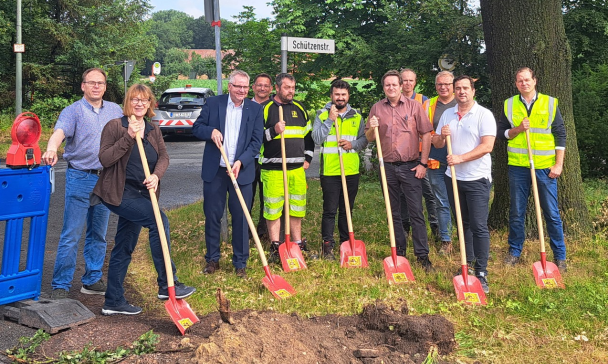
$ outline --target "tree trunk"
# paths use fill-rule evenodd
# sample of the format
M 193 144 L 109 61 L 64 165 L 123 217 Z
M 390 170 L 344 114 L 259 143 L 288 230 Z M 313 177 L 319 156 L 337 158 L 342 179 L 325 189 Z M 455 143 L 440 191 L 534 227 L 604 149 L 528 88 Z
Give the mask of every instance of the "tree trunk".
M 559 98 L 559 107 L 564 119 L 567 131 L 567 142 L 563 172 L 558 181 L 558 199 L 564 225 L 564 232 L 571 238 L 577 239 L 592 234 L 592 227 L 584 197 L 572 104 L 571 63 L 571 55 L 565 32 L 561 9 L 561 0 L 504 0 L 500 1 L 480 0 L 492 95 L 492 108 L 497 119 L 502 115 L 504 100 L 518 93 L 515 84 L 515 73 L 518 68 L 526 66 L 534 70 L 537 78 L 537 91 Z M 494 150 L 494 199 L 490 210 L 489 223 L 492 228 L 504 228 L 508 225 L 509 195 L 506 145 L 504 141 L 497 140 Z M 528 235 L 535 235 L 536 223 L 533 205 L 529 203 L 528 215 L 526 221 Z

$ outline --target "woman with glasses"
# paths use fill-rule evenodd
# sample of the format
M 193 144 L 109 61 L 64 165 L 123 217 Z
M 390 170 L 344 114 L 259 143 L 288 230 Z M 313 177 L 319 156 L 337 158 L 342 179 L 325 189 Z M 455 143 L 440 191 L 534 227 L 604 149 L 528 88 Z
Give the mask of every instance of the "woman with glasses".
M 151 191 L 159 195 L 159 183 L 169 164 L 169 159 L 160 129 L 148 120 L 155 115 L 151 106 L 155 104 L 155 98 L 149 87 L 141 84 L 135 84 L 128 89 L 123 104 L 123 118 L 110 120 L 103 130 L 101 137 L 99 159 L 104 168 L 93 191 L 92 203 L 102 203 L 119 217 L 114 247 L 111 253 L 108 271 L 108 282 L 102 314 L 107 315 L 121 314 L 132 315 L 141 313 L 142 309 L 128 303 L 124 296 L 123 282 L 142 227 L 149 228 L 149 241 L 153 262 L 157 272 L 158 299 L 168 299 L 168 285 L 159 233 L 155 219 L 150 196 Z M 185 285 L 177 281 L 176 270 L 172 262 L 175 281 L 175 293 L 177 298 L 189 297 L 196 289 Z M 146 179 L 139 150 L 135 139 L 137 132 L 141 136 L 149 168 L 152 174 Z M 169 223 L 165 214 L 161 211 L 167 242 L 170 240 Z

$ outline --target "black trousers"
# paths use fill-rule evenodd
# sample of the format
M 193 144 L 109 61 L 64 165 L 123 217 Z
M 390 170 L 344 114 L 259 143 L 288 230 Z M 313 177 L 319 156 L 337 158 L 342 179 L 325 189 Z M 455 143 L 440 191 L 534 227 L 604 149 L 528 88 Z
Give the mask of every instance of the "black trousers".
M 263 185 L 260 177 L 261 175 L 261 166 L 259 162 L 258 158 L 255 158 L 255 177 L 254 181 L 252 185 L 253 194 L 250 212 L 251 214 L 251 210 L 255 201 L 256 191 L 257 187 L 259 187 L 259 218 L 256 227 L 258 234 L 263 234 L 267 233 L 267 227 L 265 218 L 263 216 L 264 204 Z
M 490 235 L 487 223 L 489 211 L 489 203 L 491 186 L 491 182 L 485 178 L 472 181 L 457 181 L 460 205 L 467 258 L 467 262 L 476 261 L 474 266 L 476 274 L 483 273 L 487 275 L 487 264 L 489 256 L 490 242 Z M 454 215 L 456 217 L 454 199 L 454 193 L 451 178 L 446 175 L 444 177 L 450 203 Z
M 414 171 L 410 170 L 418 164 L 417 160 L 397 164 L 385 163 L 385 168 L 390 202 L 391 206 L 393 222 L 397 251 L 399 255 L 405 256 L 406 250 L 406 237 L 401 218 L 401 193 L 405 196 L 412 229 L 412 237 L 414 248 L 414 254 L 418 257 L 427 256 L 429 253 L 428 240 L 423 211 L 422 198 L 422 180 L 417 178 Z
M 320 180 L 323 194 L 323 209 L 321 231 L 323 241 L 335 242 L 334 238 L 335 218 L 337 210 L 339 209 L 338 216 L 338 228 L 340 236 L 340 243 L 349 240 L 349 235 L 341 176 L 321 176 Z M 346 176 L 346 181 L 351 212 L 353 208 L 355 199 L 358 191 L 359 179 L 359 174 Z

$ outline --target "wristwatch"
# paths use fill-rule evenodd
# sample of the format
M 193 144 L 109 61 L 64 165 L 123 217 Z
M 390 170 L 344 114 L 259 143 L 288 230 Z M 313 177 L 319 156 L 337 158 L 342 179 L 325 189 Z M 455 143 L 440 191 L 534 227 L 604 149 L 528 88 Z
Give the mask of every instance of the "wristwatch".
M 428 164 L 424 163 L 423 163 L 419 161 L 418 164 L 423 166 L 424 167 L 428 169 Z

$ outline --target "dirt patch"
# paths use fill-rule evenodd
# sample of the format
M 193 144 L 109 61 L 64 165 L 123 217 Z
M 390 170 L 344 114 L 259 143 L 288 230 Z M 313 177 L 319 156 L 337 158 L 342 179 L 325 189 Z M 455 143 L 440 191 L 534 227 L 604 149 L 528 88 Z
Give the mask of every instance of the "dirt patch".
M 218 312 L 200 318 L 201 322 L 190 328 L 186 336 L 181 336 L 170 318 L 145 315 L 131 316 L 99 316 L 93 322 L 55 335 L 37 350 L 37 355 L 48 358 L 55 357 L 62 351 L 79 351 L 87 345 L 100 350 L 113 350 L 120 346 L 128 347 L 144 333 L 152 329 L 160 338 L 156 353 L 126 359 L 121 363 L 292 363 L 296 364 L 319 363 L 421 363 L 431 348 L 436 347 L 441 355 L 446 355 L 455 350 L 454 329 L 452 324 L 441 316 L 411 316 L 405 303 L 396 309 L 379 303 L 365 307 L 362 313 L 356 316 L 343 316 L 333 315 L 309 318 L 272 312 L 242 311 L 232 313 L 234 325 L 222 323 Z M 96 314 L 100 309 L 90 307 Z

